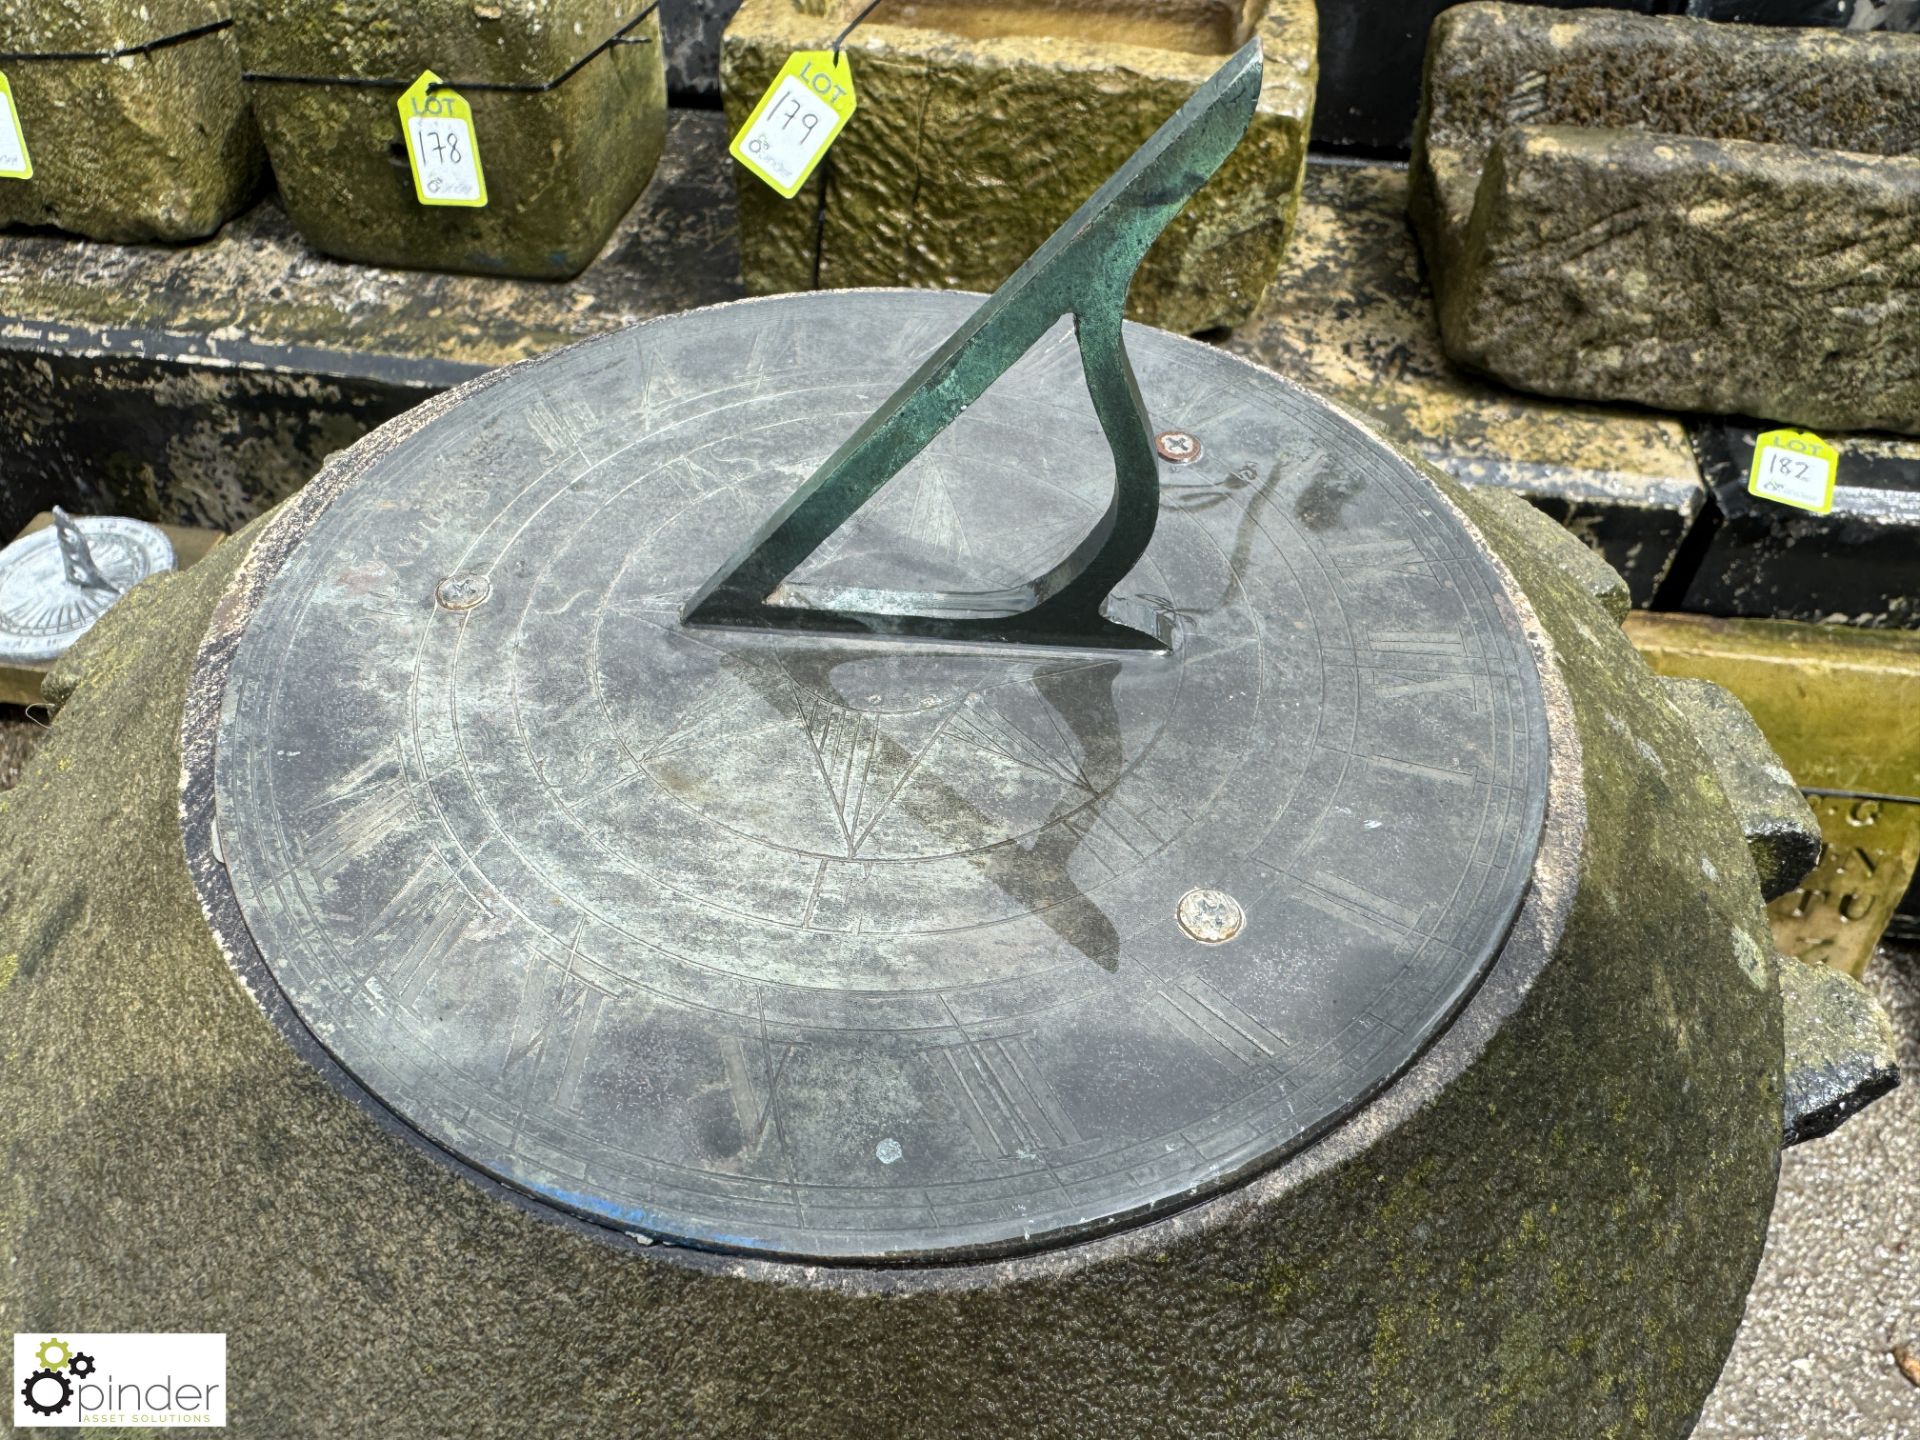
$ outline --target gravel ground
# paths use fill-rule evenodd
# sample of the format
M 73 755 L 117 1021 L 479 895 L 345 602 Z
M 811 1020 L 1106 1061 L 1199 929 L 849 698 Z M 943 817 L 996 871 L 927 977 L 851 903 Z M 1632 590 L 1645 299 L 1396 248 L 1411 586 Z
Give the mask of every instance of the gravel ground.
M 1736 1437 L 1740 1440 L 1920 1440 L 1920 1387 L 1903 1376 L 1892 1352 L 1903 1346 L 1920 1362 L 1920 947 L 1883 946 L 1864 978 L 1894 1016 L 1907 1082 L 1830 1136 L 1787 1152 L 1769 1245 L 1736 1347 L 1695 1437 Z

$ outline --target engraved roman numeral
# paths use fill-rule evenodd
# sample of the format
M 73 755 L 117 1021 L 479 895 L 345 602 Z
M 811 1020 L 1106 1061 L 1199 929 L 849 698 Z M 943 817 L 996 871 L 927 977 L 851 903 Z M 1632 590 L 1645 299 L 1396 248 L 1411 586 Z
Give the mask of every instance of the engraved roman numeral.
M 485 915 L 472 901 L 465 890 L 435 862 L 419 869 L 374 919 L 362 937 L 362 945 L 378 945 L 384 957 L 379 969 L 385 981 L 396 987 L 399 1003 L 412 1007 L 457 948 L 470 923 Z
M 1038 773 L 1061 784 L 1089 791 L 1093 788 L 1077 755 L 1063 734 L 1057 732 L 1036 736 L 991 701 L 976 699 L 968 703 L 954 721 L 948 733 L 951 737 Z
M 595 426 L 596 418 L 591 407 L 583 401 L 576 399 L 560 400 L 550 396 L 531 404 L 525 412 L 528 426 L 551 453 L 563 455 L 579 449 L 583 435 Z
M 566 1111 L 578 1112 L 584 1067 L 608 997 L 607 993 L 537 956 L 530 964 L 501 1073 L 502 1083 L 517 1087 L 529 1110 L 547 1104 Z
M 1284 1043 L 1258 1020 L 1201 977 L 1190 976 L 1156 995 L 1164 1017 L 1195 1046 L 1230 1071 L 1245 1072 L 1278 1054 Z
M 351 862 L 368 854 L 376 845 L 412 814 L 413 800 L 406 785 L 391 778 L 310 807 L 315 810 L 331 803 L 338 806 L 336 813 L 302 847 L 306 867 L 322 885 L 327 883 Z
M 87 613 L 88 607 L 78 601 L 56 598 L 39 598 L 30 610 L 8 612 L 4 618 L 14 628 L 35 633 L 51 633 L 71 628 Z
M 757 1148 L 765 1139 L 772 1120 L 774 1099 L 782 1074 L 793 1055 L 803 1047 L 791 1042 L 772 1043 L 730 1035 L 723 1038 L 721 1048 L 735 1111 L 747 1148 Z
M 1377 654 L 1397 654 L 1431 656 L 1447 660 L 1466 660 L 1467 652 L 1464 638 L 1456 632 L 1442 631 L 1426 631 L 1374 630 L 1369 632 L 1367 650 Z
M 1395 757 L 1376 755 L 1366 755 L 1359 757 L 1367 763 L 1430 781 L 1458 785 L 1471 785 L 1475 777 L 1468 772 L 1411 761 Z
M 1024 1036 L 1009 1036 L 927 1048 L 921 1052 L 984 1156 L 1006 1158 L 1079 1144 L 1082 1139 L 1034 1062 Z
M 1458 693 L 1475 694 L 1478 688 L 1477 679 L 1472 675 L 1458 672 L 1441 675 L 1404 675 L 1381 671 L 1373 683 L 1374 692 L 1382 698 L 1399 698 L 1427 694 Z
M 1416 912 L 1378 895 L 1356 883 L 1320 870 L 1300 882 L 1299 896 L 1303 901 L 1330 916 L 1369 931 L 1393 943 L 1397 948 L 1420 931 L 1426 909 Z
M 1353 542 L 1329 546 L 1326 551 L 1337 569 L 1350 574 L 1386 571 L 1410 574 L 1425 574 L 1429 568 L 1424 556 L 1412 541 L 1397 539 L 1384 539 L 1377 541 Z
M 1088 805 L 1058 822 L 1065 829 L 1079 837 L 1079 849 L 1114 874 L 1126 869 L 1164 844 L 1163 839 L 1144 818 L 1117 802 L 1109 795 L 1103 801 Z

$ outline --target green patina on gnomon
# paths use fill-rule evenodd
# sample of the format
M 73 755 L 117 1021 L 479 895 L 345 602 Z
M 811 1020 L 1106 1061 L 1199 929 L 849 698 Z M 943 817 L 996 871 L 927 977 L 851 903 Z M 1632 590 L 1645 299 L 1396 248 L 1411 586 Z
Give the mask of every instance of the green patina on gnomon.
M 1133 569 L 1151 542 L 1159 503 L 1158 467 L 1146 410 L 1122 337 L 1123 314 L 1133 278 L 1153 242 L 1241 141 L 1258 100 L 1263 72 L 1260 41 L 1255 38 L 1215 75 L 1006 282 L 756 533 L 687 605 L 686 622 L 937 638 L 1165 649 L 1165 636 L 1116 622 L 1102 610 L 1114 586 Z M 820 545 L 1066 316 L 1072 314 L 1088 386 L 1116 467 L 1115 497 L 1090 533 L 1044 575 L 1012 593 L 959 595 L 854 593 L 845 607 L 769 603 L 769 597 Z

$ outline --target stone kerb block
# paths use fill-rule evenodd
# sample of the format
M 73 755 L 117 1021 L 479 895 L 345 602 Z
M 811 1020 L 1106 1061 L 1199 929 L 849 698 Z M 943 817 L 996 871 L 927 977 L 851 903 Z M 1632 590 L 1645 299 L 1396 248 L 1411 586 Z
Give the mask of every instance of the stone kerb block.
M 819 288 L 903 286 L 991 291 L 1005 279 L 1215 71 L 1226 56 L 1257 32 L 1263 41 L 1267 70 L 1257 112 L 1244 142 L 1150 252 L 1133 286 L 1130 317 L 1183 333 L 1238 324 L 1250 316 L 1278 270 L 1298 204 L 1313 102 L 1317 24 L 1313 0 L 941 0 L 883 6 L 847 38 L 860 108 L 806 189 L 791 202 L 738 169 L 744 274 L 750 292 L 765 294 Z M 827 48 L 861 7 L 850 0 L 746 0 L 725 34 L 721 76 L 729 124 L 737 129 L 793 51 Z
M 0 225 L 49 226 L 99 240 L 125 242 L 197 240 L 213 233 L 258 193 L 265 158 L 241 83 L 239 62 L 224 5 L 215 0 L 0 0 L 0 48 L 34 174 L 28 179 L 0 178 Z
M 1774 29 L 1596 11 L 1565 13 L 1512 4 L 1470 3 L 1446 12 L 1434 27 L 1410 205 L 1436 290 L 1449 357 L 1521 388 L 1577 399 L 1633 401 L 1665 409 L 1749 414 L 1803 426 L 1920 432 L 1920 36 Z
M 574 277 L 595 257 L 644 188 L 660 157 L 665 135 L 665 83 L 657 12 L 625 30 L 646 7 L 634 0 L 235 0 L 235 20 L 250 93 L 288 212 L 306 241 L 330 255 L 377 265 L 557 279 Z M 416 197 L 396 107 L 402 91 L 429 68 L 470 103 L 488 195 L 485 208 L 422 206 Z

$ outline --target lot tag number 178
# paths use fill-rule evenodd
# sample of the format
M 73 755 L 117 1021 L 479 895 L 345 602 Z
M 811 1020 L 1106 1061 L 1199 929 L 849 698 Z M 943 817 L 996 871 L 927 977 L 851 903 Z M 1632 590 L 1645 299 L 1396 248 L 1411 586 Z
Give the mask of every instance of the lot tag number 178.
M 424 206 L 485 207 L 487 194 L 470 107 L 465 99 L 443 84 L 431 70 L 425 71 L 399 99 L 399 112 L 418 203 Z

